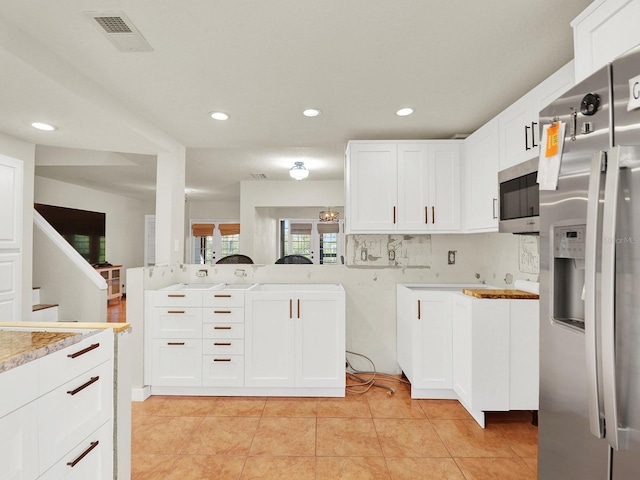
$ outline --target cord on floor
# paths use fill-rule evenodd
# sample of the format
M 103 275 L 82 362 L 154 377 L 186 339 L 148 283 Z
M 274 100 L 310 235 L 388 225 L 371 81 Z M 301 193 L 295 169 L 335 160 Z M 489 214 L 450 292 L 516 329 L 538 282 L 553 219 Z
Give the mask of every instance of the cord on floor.
M 346 391 L 351 393 L 364 394 L 373 387 L 381 388 L 387 390 L 387 395 L 392 396 L 396 391 L 390 386 L 377 382 L 375 378 L 379 377 L 388 382 L 393 382 L 409 384 L 407 380 L 383 373 L 377 372 L 374 362 L 368 357 L 362 354 L 350 351 L 346 351 L 346 372 L 349 378 L 358 383 L 348 383 L 346 386 Z M 354 368 L 349 360 L 348 355 L 354 355 L 366 359 L 371 365 L 371 371 L 363 371 Z M 360 375 L 372 375 L 369 379 L 362 378 Z

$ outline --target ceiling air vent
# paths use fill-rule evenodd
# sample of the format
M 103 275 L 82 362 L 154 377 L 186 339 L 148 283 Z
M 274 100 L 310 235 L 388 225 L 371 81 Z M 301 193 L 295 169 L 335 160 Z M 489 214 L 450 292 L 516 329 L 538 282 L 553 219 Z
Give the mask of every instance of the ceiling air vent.
M 121 12 L 85 12 L 100 32 L 104 35 L 115 45 L 118 50 L 125 52 L 143 52 L 154 51 L 148 43 L 126 15 Z
M 260 173 L 253 173 L 251 174 L 250 174 L 252 178 L 262 180 L 260 179 L 265 179 L 267 178 L 266 174 Z

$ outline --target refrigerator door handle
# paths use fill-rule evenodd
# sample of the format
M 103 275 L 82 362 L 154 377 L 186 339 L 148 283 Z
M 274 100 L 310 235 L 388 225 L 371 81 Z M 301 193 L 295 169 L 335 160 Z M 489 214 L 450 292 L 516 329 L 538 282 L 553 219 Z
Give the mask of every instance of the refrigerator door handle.
M 606 167 L 606 152 L 596 152 L 592 157 L 589 183 L 585 246 L 585 341 L 587 384 L 590 432 L 598 438 L 604 438 L 604 411 L 601 402 L 601 380 L 598 376 L 598 344 L 600 343 L 598 325 L 600 321 L 596 305 L 597 290 L 596 286 L 597 254 L 600 240 L 598 234 L 601 224 L 599 213 L 601 184 L 602 173 Z
M 605 190 L 602 239 L 602 276 L 601 287 L 602 369 L 603 391 L 605 411 L 605 435 L 612 448 L 616 450 L 626 450 L 627 446 L 625 431 L 621 428 L 618 409 L 616 375 L 616 352 L 615 319 L 616 289 L 615 281 L 616 275 L 616 234 L 617 226 L 618 194 L 620 179 L 621 155 L 624 151 L 624 147 L 613 147 L 609 154 Z

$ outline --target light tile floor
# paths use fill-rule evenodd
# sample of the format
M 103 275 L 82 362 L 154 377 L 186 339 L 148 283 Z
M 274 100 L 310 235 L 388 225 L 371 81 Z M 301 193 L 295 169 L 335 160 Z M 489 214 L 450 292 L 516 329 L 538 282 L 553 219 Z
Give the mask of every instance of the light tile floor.
M 342 479 L 445 480 L 532 480 L 537 478 L 537 428 L 531 425 L 531 414 L 526 412 L 490 413 L 486 429 L 481 429 L 457 401 L 437 400 L 411 400 L 408 388 L 401 384 L 392 397 L 376 387 L 363 395 L 348 393 L 345 398 L 320 398 L 190 397 L 153 396 L 144 402 L 134 402 L 132 420 L 132 480 L 158 479 L 201 480 L 205 479 L 332 480 Z

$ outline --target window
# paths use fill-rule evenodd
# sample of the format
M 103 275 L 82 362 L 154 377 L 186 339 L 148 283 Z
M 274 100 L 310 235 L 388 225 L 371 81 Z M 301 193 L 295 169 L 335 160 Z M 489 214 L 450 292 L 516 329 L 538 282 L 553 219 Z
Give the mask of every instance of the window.
M 240 224 L 236 222 L 232 223 L 226 223 L 215 221 L 191 221 L 192 243 L 192 262 L 196 264 L 215 264 L 217 260 L 229 255 L 239 253 Z
M 280 219 L 280 256 L 291 255 L 302 255 L 311 259 L 314 264 L 336 265 L 343 263 L 344 241 L 342 222 L 330 223 L 320 222 L 316 220 L 286 219 Z

